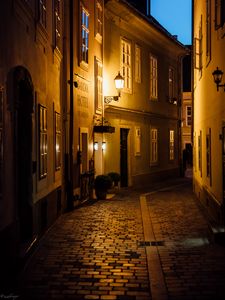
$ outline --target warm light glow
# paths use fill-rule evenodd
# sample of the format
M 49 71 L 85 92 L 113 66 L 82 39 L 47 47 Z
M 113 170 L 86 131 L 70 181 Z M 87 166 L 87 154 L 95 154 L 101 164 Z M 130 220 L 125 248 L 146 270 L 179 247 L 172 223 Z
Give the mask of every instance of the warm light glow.
M 124 85 L 124 79 L 121 75 L 119 71 L 118 74 L 115 78 L 114 80 L 115 82 L 116 89 L 119 90 L 123 89 Z
M 102 142 L 102 150 L 106 150 L 106 142 Z
M 94 150 L 97 151 L 98 149 L 98 142 L 94 142 Z

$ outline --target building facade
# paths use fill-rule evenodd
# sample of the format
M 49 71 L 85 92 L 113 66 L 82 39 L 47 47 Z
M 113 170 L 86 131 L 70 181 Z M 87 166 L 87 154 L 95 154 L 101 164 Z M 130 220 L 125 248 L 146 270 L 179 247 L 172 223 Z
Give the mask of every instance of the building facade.
M 105 3 L 104 40 L 104 96 L 116 95 L 116 91 L 114 87 L 113 80 L 119 70 L 125 81 L 125 85 L 122 91 L 119 101 L 113 101 L 105 105 L 105 117 L 115 129 L 115 134 L 105 134 L 106 149 L 104 152 L 105 172 L 115 171 L 121 174 L 121 186 L 136 186 L 146 184 L 150 185 L 157 180 L 180 175 L 181 151 L 181 66 L 182 58 L 186 54 L 184 46 L 172 36 L 153 18 L 145 15 L 137 10 L 126 1 L 116 1 L 112 0 Z
M 223 71 L 225 70 L 224 49 L 225 25 L 225 16 L 224 1 L 220 0 L 209 0 L 205 1 L 193 1 L 194 14 L 193 23 L 194 61 L 193 69 L 194 77 L 193 95 L 194 103 L 194 130 L 193 134 L 194 144 L 194 191 L 197 197 L 202 204 L 212 220 L 220 224 L 224 224 L 224 192 L 225 188 L 224 173 L 224 149 L 225 133 L 224 129 L 225 123 L 224 111 L 225 107 L 224 98 L 224 88 L 218 87 L 214 81 L 212 73 L 218 68 Z
M 0 68 L 1 138 L 0 142 L 1 152 L 0 162 L 1 166 L 0 203 L 0 234 L 2 254 L 1 261 L 1 271 L 10 270 L 10 264 L 15 264 L 18 257 L 24 256 L 37 239 L 55 220 L 64 208 L 62 173 L 62 93 L 61 87 L 62 75 L 62 51 L 63 47 L 62 34 L 62 15 L 63 1 L 33 1 L 10 0 L 1 2 L 0 17 L 1 21 L 0 38 Z

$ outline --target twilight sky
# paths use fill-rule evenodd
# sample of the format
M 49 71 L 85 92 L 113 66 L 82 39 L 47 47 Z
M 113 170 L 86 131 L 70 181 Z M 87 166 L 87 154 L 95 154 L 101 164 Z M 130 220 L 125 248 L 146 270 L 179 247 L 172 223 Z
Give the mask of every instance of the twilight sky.
M 170 33 L 174 35 L 178 35 L 178 40 L 186 45 L 191 45 L 191 15 L 192 11 L 191 6 L 191 0 L 151 0 L 151 15 L 157 19 Z

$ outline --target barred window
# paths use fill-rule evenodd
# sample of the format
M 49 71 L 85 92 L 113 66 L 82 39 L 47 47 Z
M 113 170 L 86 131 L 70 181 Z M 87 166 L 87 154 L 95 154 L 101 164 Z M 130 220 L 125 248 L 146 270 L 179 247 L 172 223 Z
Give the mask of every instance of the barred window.
M 150 99 L 153 100 L 157 100 L 158 96 L 158 71 L 157 58 L 156 58 L 151 55 L 150 56 Z
M 170 139 L 169 148 L 169 156 L 170 160 L 174 160 L 175 157 L 174 152 L 174 130 L 170 130 L 169 133 L 169 141 Z
M 43 178 L 47 176 L 47 156 L 48 152 L 47 135 L 47 108 L 41 105 L 39 105 L 39 174 L 40 178 Z
M 208 64 L 211 59 L 211 0 L 206 0 L 206 61 Z
M 211 183 L 211 172 L 212 174 L 211 169 L 211 129 L 210 127 L 206 136 L 206 157 L 207 171 L 206 169 L 207 173 L 207 176 L 210 180 L 210 185 Z
M 158 163 L 158 130 L 154 128 L 155 129 L 151 129 L 150 138 L 150 164 L 154 164 L 153 165 Z

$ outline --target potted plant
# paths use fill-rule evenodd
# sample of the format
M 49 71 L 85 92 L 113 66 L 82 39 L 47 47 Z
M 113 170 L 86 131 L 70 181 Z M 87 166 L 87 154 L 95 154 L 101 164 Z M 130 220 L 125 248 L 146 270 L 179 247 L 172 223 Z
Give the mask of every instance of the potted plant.
M 108 173 L 108 175 L 111 179 L 113 183 L 114 188 L 115 187 L 118 187 L 118 184 L 120 180 L 120 174 L 116 172 L 112 172 Z
M 97 175 L 94 181 L 94 186 L 97 199 L 106 199 L 106 197 L 108 189 L 110 189 L 112 185 L 112 181 L 110 177 L 107 175 Z

